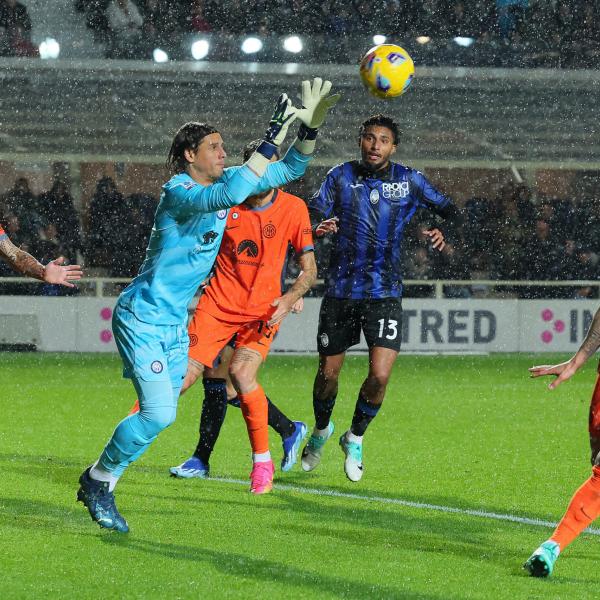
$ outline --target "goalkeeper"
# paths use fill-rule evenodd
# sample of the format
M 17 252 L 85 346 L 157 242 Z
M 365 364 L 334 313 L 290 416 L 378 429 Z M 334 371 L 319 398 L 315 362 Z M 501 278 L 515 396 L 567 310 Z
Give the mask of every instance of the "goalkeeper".
M 82 473 L 77 498 L 85 504 L 92 519 L 104 528 L 127 532 L 130 528 L 117 509 L 113 491 L 124 470 L 144 453 L 160 432 L 175 420 L 178 398 L 186 372 L 189 341 L 187 330 L 187 308 L 197 288 L 210 272 L 221 242 L 229 208 L 241 204 L 247 197 L 295 180 L 304 174 L 315 144 L 316 131 L 308 117 L 326 114 L 329 99 L 321 96 L 315 106 L 296 110 L 284 93 L 279 98 L 265 135 L 256 150 L 243 166 L 224 169 L 226 155 L 221 134 L 213 127 L 205 123 L 190 122 L 183 125 L 174 137 L 166 164 L 174 175 L 163 187 L 145 260 L 138 275 L 119 297 L 113 316 L 113 330 L 118 349 L 124 364 L 124 376 L 131 379 L 139 399 L 140 411 L 127 417 L 119 423 L 98 459 Z M 281 161 L 269 164 L 298 112 L 304 118 L 297 139 Z

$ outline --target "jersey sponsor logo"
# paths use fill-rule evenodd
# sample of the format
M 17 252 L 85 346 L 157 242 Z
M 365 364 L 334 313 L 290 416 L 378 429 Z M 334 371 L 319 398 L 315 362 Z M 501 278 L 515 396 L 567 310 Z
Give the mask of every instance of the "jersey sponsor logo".
M 329 344 L 329 338 L 327 334 L 326 333 L 322 333 L 320 336 L 320 341 L 323 348 L 326 348 Z
M 222 219 L 226 218 L 227 214 L 227 210 L 225 209 L 221 210 L 220 210 L 216 212 L 217 218 Z
M 209 244 L 219 237 L 217 232 L 211 230 L 203 234 L 203 243 L 205 244 Z
M 195 334 L 190 334 L 189 337 L 189 346 L 192 347 L 197 345 L 198 341 L 198 336 Z
M 244 254 L 249 257 L 257 257 L 259 252 L 257 244 L 253 240 L 245 240 L 241 241 L 237 248 L 237 254 L 240 255 Z
M 380 198 L 379 192 L 377 189 L 373 189 L 370 193 L 369 198 L 370 203 L 374 205 L 377 204 Z
M 272 238 L 275 236 L 276 232 L 276 226 L 271 223 L 267 223 L 263 228 L 262 232 L 265 238 Z
M 157 360 L 156 360 L 152 362 L 150 367 L 153 373 L 158 374 L 162 372 L 163 370 L 163 365 L 161 361 Z
M 397 199 L 404 198 L 409 195 L 410 191 L 409 181 L 401 181 L 403 182 L 385 183 L 382 184 L 382 193 L 384 198 L 389 199 Z

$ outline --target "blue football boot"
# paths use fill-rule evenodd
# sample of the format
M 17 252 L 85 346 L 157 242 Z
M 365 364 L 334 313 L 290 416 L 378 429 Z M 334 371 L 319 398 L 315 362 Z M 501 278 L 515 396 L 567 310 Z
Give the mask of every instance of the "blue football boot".
M 306 424 L 298 421 L 294 421 L 295 430 L 291 435 L 283 440 L 283 457 L 281 463 L 281 470 L 284 472 L 290 471 L 297 461 L 299 448 L 306 435 L 308 430 Z
M 209 465 L 204 463 L 201 459 L 195 456 L 192 456 L 180 465 L 170 468 L 170 472 L 173 477 L 188 479 L 189 478 L 199 478 L 204 479 L 209 477 Z
M 93 521 L 97 522 L 100 527 L 125 533 L 130 530 L 126 521 L 120 514 L 116 506 L 113 492 L 109 492 L 109 483 L 95 480 L 90 477 L 90 472 L 91 466 L 82 473 L 79 479 L 80 487 L 77 493 L 77 500 L 83 503 L 87 508 Z

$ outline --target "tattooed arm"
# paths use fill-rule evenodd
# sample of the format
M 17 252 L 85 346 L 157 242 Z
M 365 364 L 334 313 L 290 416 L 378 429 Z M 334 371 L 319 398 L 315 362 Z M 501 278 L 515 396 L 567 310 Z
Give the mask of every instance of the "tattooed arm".
M 531 377 L 537 377 L 545 375 L 554 375 L 558 377 L 549 385 L 549 389 L 554 389 L 559 385 L 573 376 L 576 372 L 600 347 L 600 308 L 595 314 L 589 330 L 579 349 L 571 359 L 563 363 L 555 365 L 543 365 L 530 368 Z
M 69 282 L 81 279 L 83 273 L 79 265 L 71 265 L 63 266 L 64 259 L 61 257 L 51 262 L 44 266 L 31 255 L 14 245 L 5 234 L 0 237 L 0 258 L 4 259 L 14 270 L 23 275 L 31 277 L 48 283 L 59 284 L 69 287 L 75 287 Z

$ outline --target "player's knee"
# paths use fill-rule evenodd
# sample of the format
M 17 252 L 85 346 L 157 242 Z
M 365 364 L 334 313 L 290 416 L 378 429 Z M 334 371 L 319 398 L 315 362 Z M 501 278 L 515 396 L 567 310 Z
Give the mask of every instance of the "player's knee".
M 247 393 L 256 387 L 256 370 L 252 367 L 250 367 L 243 363 L 238 363 L 230 365 L 229 374 L 234 387 L 238 393 Z
M 154 406 L 140 411 L 139 416 L 143 424 L 144 430 L 148 437 L 156 436 L 159 433 L 171 425 L 176 420 L 176 407 L 172 406 Z
M 368 380 L 368 384 L 370 388 L 380 390 L 385 390 L 389 380 L 389 373 L 374 371 L 369 373 Z

